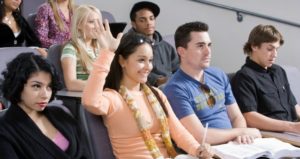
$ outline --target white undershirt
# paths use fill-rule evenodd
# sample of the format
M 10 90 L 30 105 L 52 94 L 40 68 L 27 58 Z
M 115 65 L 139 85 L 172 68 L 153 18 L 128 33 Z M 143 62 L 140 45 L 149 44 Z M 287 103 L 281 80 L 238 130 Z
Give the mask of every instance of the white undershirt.
M 15 38 L 19 36 L 21 32 L 21 31 L 17 32 L 14 32 L 14 34 Z

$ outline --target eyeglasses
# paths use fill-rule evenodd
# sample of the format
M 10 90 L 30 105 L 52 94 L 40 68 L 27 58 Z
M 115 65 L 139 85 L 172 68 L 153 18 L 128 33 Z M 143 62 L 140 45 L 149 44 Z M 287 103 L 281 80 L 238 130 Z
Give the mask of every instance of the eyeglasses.
M 204 84 L 202 84 L 201 83 L 200 88 L 208 97 L 206 100 L 207 104 L 209 107 L 213 107 L 216 103 L 216 99 L 215 98 L 212 94 L 212 92 L 210 88 L 208 88 L 210 87 Z

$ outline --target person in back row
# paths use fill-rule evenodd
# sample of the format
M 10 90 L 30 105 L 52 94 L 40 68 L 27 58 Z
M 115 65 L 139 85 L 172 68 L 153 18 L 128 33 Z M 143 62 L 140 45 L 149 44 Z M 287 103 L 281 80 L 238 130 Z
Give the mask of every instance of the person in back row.
M 42 4 L 38 9 L 37 14 L 35 20 L 35 27 L 37 35 L 40 41 L 41 41 L 42 47 L 47 48 L 54 44 L 63 44 L 70 39 L 70 36 L 71 18 L 73 14 L 74 7 L 73 2 L 73 0 L 48 0 L 48 1 Z
M 39 53 L 44 57 L 46 57 L 47 53 L 46 49 L 42 48 L 40 48 L 41 44 L 39 40 L 32 29 L 30 27 L 28 23 L 25 18 L 21 15 L 20 7 L 22 3 L 22 0 L 0 0 L 0 34 L 1 32 L 0 41 L 0 47 L 19 47 L 24 45 L 28 47 L 32 47 L 36 48 Z
M 58 75 L 53 65 L 48 61 L 39 56 L 32 53 L 22 53 L 7 64 L 7 69 L 2 72 L 3 78 L 2 92 L 4 97 L 11 102 L 11 106 L 4 112 L 1 112 L 0 123 L 0 158 L 3 159 L 84 159 L 90 159 L 90 155 L 83 131 L 75 119 L 61 108 L 47 105 L 54 99 L 56 93 L 60 88 L 60 83 Z
M 283 68 L 278 65 L 274 64 L 280 47 L 284 42 L 282 35 L 273 25 L 257 25 L 250 33 L 248 40 L 245 44 L 243 49 L 245 54 L 247 55 L 245 64 L 242 67 L 236 74 L 232 80 L 232 85 L 233 91 L 242 112 L 249 126 L 264 130 L 275 131 L 284 131 L 298 133 L 300 134 L 300 124 L 299 120 L 300 114 L 300 108 L 290 88 L 286 73 Z
M 129 32 L 137 32 L 143 34 L 149 38 L 150 38 L 153 46 L 153 52 L 154 56 L 153 63 L 153 69 L 148 78 L 148 82 L 150 85 L 157 86 L 164 84 L 177 69 L 179 63 L 178 56 L 174 49 L 170 44 L 163 40 L 159 32 L 155 30 L 156 17 L 159 15 L 160 9 L 157 4 L 150 2 L 146 1 L 142 1 L 134 4 L 130 12 L 130 16 L 132 28 Z
M 173 146 L 171 138 L 183 149 L 193 156 L 204 158 L 211 158 L 213 154 L 210 146 L 206 144 L 200 145 L 186 129 L 179 122 L 171 108 L 166 98 L 160 90 L 146 84 L 148 76 L 152 69 L 153 52 L 150 40 L 141 34 L 137 33 L 126 34 L 120 42 L 122 33 L 118 35 L 116 39 L 111 35 L 108 23 L 106 20 L 105 27 L 100 25 L 100 30 L 98 35 L 102 46 L 101 52 L 94 64 L 93 69 L 88 79 L 87 84 L 83 91 L 82 102 L 85 108 L 92 113 L 103 117 L 105 126 L 107 127 L 109 136 L 115 157 L 119 159 L 153 159 L 174 158 L 177 154 Z
M 200 142 L 203 140 L 210 144 L 221 144 L 230 141 L 236 141 L 239 143 L 252 143 L 254 138 L 261 137 L 260 132 L 254 128 L 248 128 L 232 93 L 230 83 L 226 74 L 218 68 L 210 67 L 211 53 L 211 47 L 212 43 L 208 31 L 208 25 L 202 22 L 197 21 L 184 24 L 177 28 L 175 35 L 175 43 L 180 59 L 180 67 L 176 73 L 172 77 L 165 86 L 164 91 L 176 115 L 187 130 Z M 203 139 L 203 135 L 205 131 L 204 126 L 208 123 L 207 139 Z
M 67 89 L 71 91 L 82 91 L 85 85 L 86 85 L 86 81 L 92 68 L 92 64 L 98 55 L 101 47 L 99 41 L 96 31 L 100 28 L 99 27 L 102 23 L 102 18 L 101 13 L 96 7 L 89 5 L 80 5 L 75 11 L 72 20 L 71 39 L 63 48 L 61 57 L 61 61 L 65 84 Z

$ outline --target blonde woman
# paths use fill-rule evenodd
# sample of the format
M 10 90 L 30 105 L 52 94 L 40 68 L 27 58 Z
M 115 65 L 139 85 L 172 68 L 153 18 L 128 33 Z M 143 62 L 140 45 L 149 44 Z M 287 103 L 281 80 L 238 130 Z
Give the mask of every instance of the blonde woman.
M 48 0 L 48 1 L 40 6 L 37 12 L 37 15 L 35 21 L 36 32 L 38 37 L 41 42 L 43 47 L 48 48 L 52 45 L 55 44 L 62 44 L 70 39 L 70 33 L 71 19 L 73 12 L 74 5 L 73 4 L 73 0 Z
M 89 5 L 82 5 L 76 9 L 72 18 L 71 39 L 64 47 L 62 51 L 61 61 L 66 87 L 68 90 L 75 91 L 82 91 L 86 83 L 85 79 L 86 80 L 92 67 L 92 63 L 96 58 L 100 48 L 98 41 L 96 32 L 99 28 L 99 24 L 102 24 L 102 17 L 100 11 L 96 7 Z

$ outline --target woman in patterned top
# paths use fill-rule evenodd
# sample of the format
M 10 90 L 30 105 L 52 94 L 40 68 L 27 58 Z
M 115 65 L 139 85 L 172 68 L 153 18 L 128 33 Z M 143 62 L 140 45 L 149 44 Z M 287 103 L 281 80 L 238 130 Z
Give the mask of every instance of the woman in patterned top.
M 73 0 L 47 0 L 49 1 L 43 4 L 39 7 L 35 21 L 36 32 L 38 37 L 41 42 L 43 47 L 48 48 L 52 45 L 55 44 L 62 44 L 70 39 L 70 33 L 71 19 L 73 12 Z
M 96 30 L 99 29 L 99 25 L 102 24 L 102 17 L 100 11 L 96 7 L 89 5 L 82 5 L 76 9 L 72 18 L 71 36 L 71 40 L 64 47 L 62 51 L 61 61 L 64 77 L 65 83 L 68 90 L 75 91 L 82 91 L 86 83 L 85 79 L 86 80 L 92 67 L 92 63 L 96 58 L 100 48 L 99 42 L 98 42 Z

